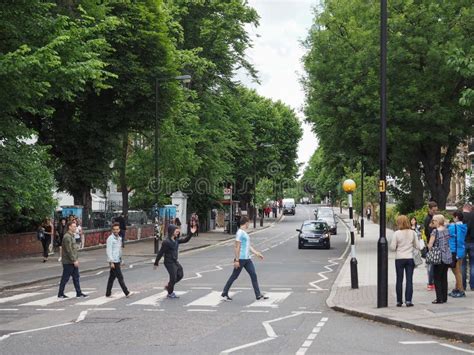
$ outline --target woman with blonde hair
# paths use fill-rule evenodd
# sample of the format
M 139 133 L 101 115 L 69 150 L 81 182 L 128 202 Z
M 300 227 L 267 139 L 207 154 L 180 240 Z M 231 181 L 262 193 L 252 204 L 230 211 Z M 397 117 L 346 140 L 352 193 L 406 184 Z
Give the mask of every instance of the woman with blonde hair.
M 435 283 L 436 299 L 431 303 L 436 304 L 441 304 L 447 302 L 448 294 L 448 280 L 447 276 L 449 267 L 452 261 L 452 257 L 449 245 L 449 232 L 445 225 L 445 220 L 444 215 L 438 214 L 433 216 L 432 222 L 434 228 L 431 234 L 428 246 L 429 250 L 435 247 L 439 248 L 441 252 L 441 264 L 433 264 L 434 285 Z
M 394 234 L 391 241 L 391 249 L 396 252 L 395 262 L 396 272 L 396 283 L 397 307 L 401 307 L 403 302 L 402 295 L 404 272 L 406 275 L 405 303 L 407 307 L 412 307 L 413 285 L 413 275 L 415 264 L 413 257 L 413 249 L 420 249 L 416 233 L 411 228 L 410 221 L 406 215 L 399 215 L 396 222 L 398 230 Z

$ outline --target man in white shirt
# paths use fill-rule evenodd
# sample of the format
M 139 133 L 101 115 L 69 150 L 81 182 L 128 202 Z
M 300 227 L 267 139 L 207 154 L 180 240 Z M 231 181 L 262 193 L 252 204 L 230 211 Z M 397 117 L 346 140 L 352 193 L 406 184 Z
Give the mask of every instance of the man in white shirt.
M 113 284 L 116 278 L 117 278 L 120 285 L 127 298 L 133 294 L 127 288 L 124 281 L 123 275 L 121 270 L 122 248 L 122 240 L 120 234 L 120 224 L 116 222 L 112 226 L 112 234 L 107 238 L 106 247 L 107 258 L 109 263 L 110 269 L 110 273 L 107 285 L 106 293 L 106 297 L 111 297 L 112 290 Z

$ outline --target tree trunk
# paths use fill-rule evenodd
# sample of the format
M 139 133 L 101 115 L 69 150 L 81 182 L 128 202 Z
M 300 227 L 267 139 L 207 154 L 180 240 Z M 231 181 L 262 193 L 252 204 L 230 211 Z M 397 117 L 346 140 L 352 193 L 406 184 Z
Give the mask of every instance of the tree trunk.
M 418 166 L 413 166 L 409 172 L 410 174 L 410 182 L 411 192 L 413 199 L 414 209 L 416 210 L 422 208 L 424 204 L 424 187 L 421 178 L 421 172 Z
M 441 146 L 431 147 L 436 149 L 429 149 L 427 155 L 426 153 L 422 156 L 423 170 L 426 180 L 426 182 L 431 193 L 431 198 L 436 201 L 440 210 L 446 209 L 447 198 L 450 191 L 450 186 L 452 174 L 452 162 L 457 146 L 452 142 L 447 148 L 443 155 Z
M 92 221 L 91 217 L 92 209 L 92 197 L 90 192 L 92 188 L 89 186 L 84 186 L 81 190 L 73 194 L 74 200 L 74 204 L 83 206 L 82 221 L 82 226 L 88 228 L 92 228 Z
M 119 181 L 122 197 L 122 211 L 126 217 L 127 216 L 129 207 L 129 201 L 128 203 L 129 196 L 129 192 L 127 182 L 126 173 L 128 153 L 129 144 L 128 133 L 125 133 L 122 139 L 122 150 L 120 158 L 120 161 L 118 165 L 119 175 Z

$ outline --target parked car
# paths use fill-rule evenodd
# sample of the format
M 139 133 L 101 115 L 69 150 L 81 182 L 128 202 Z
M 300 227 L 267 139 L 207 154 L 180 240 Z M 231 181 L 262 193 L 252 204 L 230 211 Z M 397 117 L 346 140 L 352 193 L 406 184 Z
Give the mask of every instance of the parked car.
M 295 200 L 292 198 L 287 198 L 282 200 L 283 211 L 283 215 L 285 215 L 290 214 L 295 215 L 295 206 L 296 208 Z
M 300 229 L 297 229 L 298 235 L 298 249 L 301 249 L 305 247 L 322 247 L 326 249 L 330 249 L 330 238 L 331 236 L 328 224 L 322 220 L 305 220 Z

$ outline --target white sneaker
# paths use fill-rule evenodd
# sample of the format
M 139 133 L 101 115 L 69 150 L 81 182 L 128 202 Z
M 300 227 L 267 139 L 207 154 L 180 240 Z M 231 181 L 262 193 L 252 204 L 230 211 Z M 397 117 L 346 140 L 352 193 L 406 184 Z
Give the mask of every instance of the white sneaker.
M 126 296 L 126 298 L 129 298 L 133 295 L 137 293 L 133 291 L 130 291 Z

